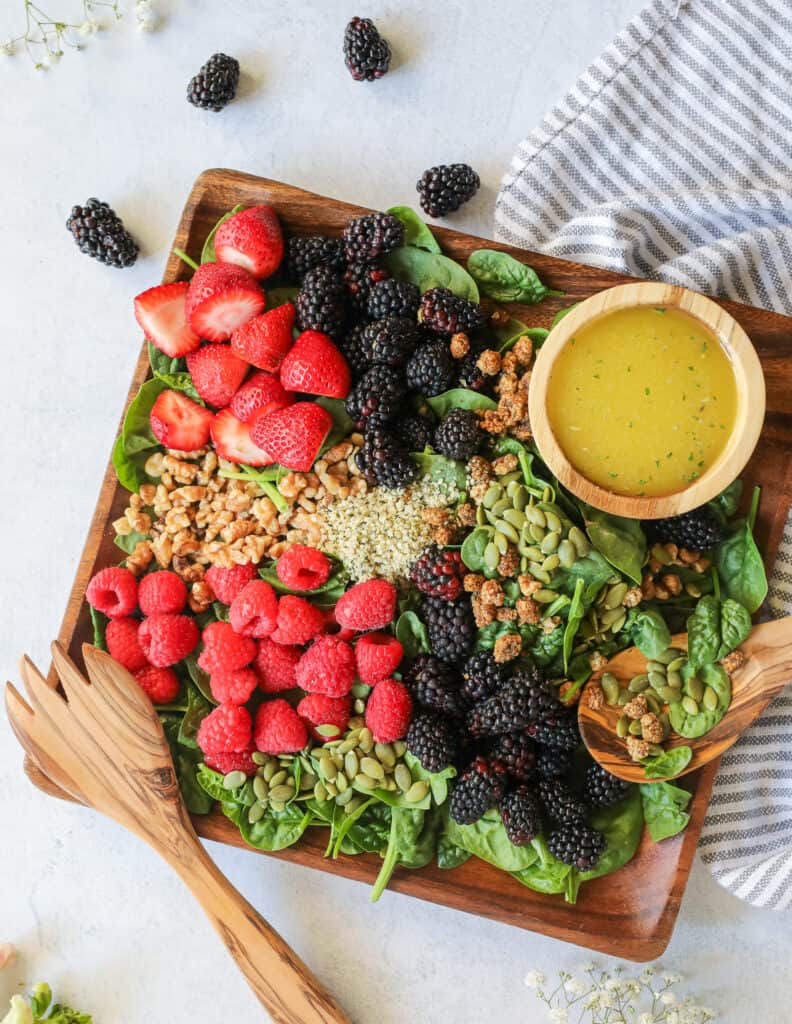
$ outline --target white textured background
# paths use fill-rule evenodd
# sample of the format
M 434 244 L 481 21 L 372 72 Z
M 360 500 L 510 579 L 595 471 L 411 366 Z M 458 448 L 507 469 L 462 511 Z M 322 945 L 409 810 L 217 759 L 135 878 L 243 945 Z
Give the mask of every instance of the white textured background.
M 0 347 L 0 412 L 2 569 L 0 575 L 0 678 L 16 678 L 16 659 L 24 649 L 45 667 L 48 641 L 56 634 L 140 343 L 131 310 L 132 296 L 158 280 L 183 201 L 196 174 L 211 165 L 240 168 L 370 206 L 415 203 L 414 180 L 429 164 L 466 160 L 478 168 L 484 184 L 478 196 L 452 220 L 455 226 L 488 236 L 497 184 L 517 143 L 642 4 L 639 0 L 497 0 L 482 4 L 371 1 L 358 9 L 337 0 L 289 3 L 266 0 L 153 0 L 165 23 L 154 35 L 138 37 L 131 17 L 46 73 L 34 73 L 24 58 L 0 59 Z M 22 777 L 20 753 L 3 717 L 0 721 L 0 941 L 12 940 L 24 950 L 20 964 L 0 976 L 0 997 L 22 983 L 45 978 L 102 1024 L 262 1019 L 261 1011 L 180 882 L 139 842 L 91 813 L 49 800 Z M 250 854 L 211 846 L 222 868 L 338 995 L 358 1024 L 471 1024 L 542 1019 L 521 983 L 528 967 L 571 967 L 588 957 L 571 946 L 391 894 L 372 908 L 362 886 Z M 665 964 L 695 976 L 697 987 L 730 1024 L 789 1022 L 791 918 L 751 910 L 720 890 L 697 864 Z M 70 207 L 94 194 L 112 203 L 142 244 L 142 257 L 131 271 L 117 272 L 80 256 L 63 226 Z M 343 68 L 340 47 L 344 24 L 354 14 L 374 16 L 397 53 L 394 69 L 377 84 L 356 84 Z M 183 99 L 187 80 L 218 49 L 238 56 L 245 72 L 240 97 L 222 115 L 197 111 Z M 0 0 L 0 40 L 15 34 L 22 17 L 22 0 Z M 41 0 L 51 15 L 74 15 L 78 0 Z

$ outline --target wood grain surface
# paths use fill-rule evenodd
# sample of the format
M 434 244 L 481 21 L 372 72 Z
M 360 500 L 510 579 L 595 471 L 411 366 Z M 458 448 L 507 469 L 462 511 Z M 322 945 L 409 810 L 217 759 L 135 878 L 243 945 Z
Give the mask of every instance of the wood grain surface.
M 433 866 L 412 872 L 396 869 L 390 889 L 541 933 L 640 962 L 658 957 L 668 944 L 690 869 L 717 766 L 714 762 L 685 778 L 693 794 L 690 825 L 682 835 L 655 845 L 645 835 L 635 859 L 617 873 L 585 884 L 576 907 L 565 904 L 562 897 L 535 894 L 500 871 L 474 858 L 455 870 L 444 872 Z M 743 326 L 757 349 L 765 375 L 767 409 L 760 442 L 743 475 L 748 484 L 762 483 L 763 497 L 756 529 L 758 542 L 771 564 L 784 526 L 792 492 L 792 319 L 728 301 L 721 305 Z M 340 235 L 348 218 L 369 211 L 286 185 L 234 171 L 214 169 L 202 173 L 191 190 L 173 243 L 198 259 L 205 237 L 220 216 L 236 204 L 273 203 L 288 233 Z M 532 265 L 548 287 L 564 291 L 564 297 L 548 299 L 537 306 L 510 305 L 512 313 L 530 325 L 549 326 L 556 312 L 599 291 L 633 279 L 612 272 L 560 260 L 433 226 L 433 231 L 446 253 L 464 262 L 471 251 L 483 247 L 500 249 Z M 84 594 L 92 573 L 119 560 L 111 522 L 123 513 L 127 497 L 109 464 L 65 613 L 60 638 L 78 664 L 81 644 L 93 636 Z M 329 860 L 323 857 L 325 842 L 317 830 L 310 830 L 297 846 L 273 856 L 371 884 L 381 865 L 377 856 L 365 855 Z M 227 844 L 246 847 L 237 829 L 217 810 L 193 821 L 199 835 Z M 69 798 L 29 761 L 25 767 L 34 783 L 51 794 Z M 186 279 L 190 274 L 176 256 L 169 257 L 163 281 Z M 130 387 L 130 401 L 149 372 L 144 346 Z M 130 344 L 139 342 L 130 308 Z

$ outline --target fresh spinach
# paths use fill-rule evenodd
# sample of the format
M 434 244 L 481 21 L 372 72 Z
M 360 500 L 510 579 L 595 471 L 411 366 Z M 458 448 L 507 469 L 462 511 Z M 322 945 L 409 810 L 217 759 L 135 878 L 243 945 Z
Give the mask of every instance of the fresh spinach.
M 330 413 L 333 419 L 333 424 L 320 450 L 319 457 L 332 447 L 350 434 L 354 428 L 354 423 L 347 413 L 345 402 L 339 399 L 330 398 L 323 396 L 315 397 L 314 401 Z
M 588 606 L 594 601 L 601 589 L 613 576 L 613 570 L 606 560 L 596 549 L 591 549 L 587 555 L 579 559 L 568 569 L 558 569 L 553 578 L 553 589 L 572 597 L 577 587 L 578 581 L 582 580 L 585 585 L 581 596 L 584 603 Z
M 139 543 L 145 540 L 149 539 L 149 535 L 144 535 L 136 531 L 133 531 L 125 535 L 116 535 L 114 538 L 114 544 L 126 554 L 131 554 Z
M 717 655 L 718 660 L 723 658 L 738 647 L 750 635 L 752 624 L 749 610 L 737 601 L 727 597 L 721 604 L 720 628 L 721 634 L 721 642 Z
M 467 483 L 467 477 L 465 467 L 463 463 L 433 452 L 425 452 L 421 453 L 411 453 L 411 457 L 418 464 L 421 476 L 426 477 L 456 488 L 460 492 L 465 490 Z
M 543 300 L 546 296 L 564 294 L 547 289 L 532 268 L 504 252 L 490 249 L 480 249 L 472 252 L 467 260 L 467 269 L 478 285 L 483 294 L 498 302 L 513 302 L 535 304 Z
M 598 809 L 591 815 L 591 826 L 604 835 L 607 843 L 605 851 L 594 869 L 586 871 L 575 871 L 578 881 L 583 882 L 609 874 L 625 865 L 633 858 L 640 842 L 644 822 L 640 792 L 641 787 L 633 786 L 624 799 L 608 807 Z
M 651 660 L 656 658 L 671 645 L 672 637 L 668 626 L 659 612 L 650 608 L 638 610 L 631 624 L 629 632 L 632 641 L 646 658 Z
M 587 608 L 583 600 L 583 594 L 585 586 L 584 580 L 578 576 L 569 610 L 563 636 L 563 659 L 564 675 L 568 674 L 569 662 L 575 638 L 581 622 L 586 614 Z
M 360 805 L 366 809 L 355 820 L 350 828 L 346 829 L 338 847 L 339 852 L 352 853 L 379 853 L 386 850 L 390 836 L 392 812 L 390 807 L 377 800 L 373 800 Z M 337 832 L 344 828 L 345 823 L 343 821 Z M 337 806 L 332 804 L 333 809 Z
M 335 563 L 333 570 L 325 583 L 311 590 L 297 590 L 290 588 L 281 581 L 276 570 L 276 560 L 267 563 L 259 568 L 259 576 L 271 585 L 278 593 L 302 596 L 314 600 L 319 604 L 330 604 L 335 605 L 345 591 L 349 578 L 344 566 L 340 563 Z
M 103 651 L 107 650 L 105 638 L 106 628 L 109 620 L 104 614 L 89 605 L 89 612 L 93 629 L 93 643 L 96 648 Z
M 688 639 L 688 665 L 694 670 L 721 659 L 741 644 L 750 634 L 752 626 L 750 614 L 746 608 L 730 597 L 721 602 L 713 595 L 706 595 L 700 599 L 687 621 Z
M 385 256 L 384 261 L 386 267 L 397 280 L 413 282 L 423 292 L 431 288 L 440 287 L 448 288 L 456 295 L 474 302 L 479 302 L 479 292 L 475 281 L 460 264 L 442 254 L 411 246 L 403 246 L 393 250 Z
M 270 852 L 281 850 L 293 845 L 299 840 L 312 821 L 313 813 L 297 802 L 289 804 L 283 811 L 275 811 L 268 807 L 264 815 L 258 822 L 251 824 L 247 814 L 242 814 L 239 823 L 240 832 L 247 843 L 255 848 Z
M 653 782 L 640 785 L 644 819 L 652 840 L 658 842 L 676 835 L 685 829 L 691 816 L 685 811 L 692 795 L 684 789 L 666 782 Z
M 216 261 L 216 255 L 214 245 L 214 239 L 217 231 L 222 224 L 246 207 L 240 204 L 235 206 L 221 217 L 211 230 L 206 239 L 202 250 L 201 259 L 202 264 Z
M 196 750 L 198 746 L 196 739 L 199 727 L 204 718 L 211 712 L 213 705 L 201 692 L 195 684 L 190 682 L 187 688 L 187 708 L 181 720 L 178 735 L 178 741 L 180 745 Z
M 736 524 L 731 534 L 718 545 L 715 554 L 715 562 L 722 588 L 725 594 L 747 608 L 749 613 L 755 613 L 765 600 L 768 590 L 768 583 L 762 558 L 753 535 L 753 527 L 758 509 L 759 489 L 755 488 L 750 514 L 747 519 Z
M 158 349 L 149 341 L 147 345 L 150 366 L 154 378 L 163 382 L 169 389 L 183 392 L 189 397 L 201 405 L 205 404 L 195 389 L 184 359 L 169 357 Z
M 405 657 L 410 658 L 416 657 L 420 654 L 428 654 L 431 650 L 427 628 L 416 612 L 412 610 L 403 611 L 397 621 L 395 631 L 396 637 L 402 645 Z
M 731 703 L 731 680 L 721 665 L 713 664 L 705 664 L 694 672 L 704 684 L 712 688 L 718 696 L 718 703 L 715 709 L 711 710 L 699 705 L 700 709 L 697 714 L 689 714 L 684 708 L 681 701 L 675 701 L 669 705 L 669 718 L 672 729 L 679 735 L 689 739 L 699 738 L 708 732 L 721 721 Z M 687 684 L 688 679 L 692 677 L 694 671 L 688 662 L 683 669 L 683 693 L 690 696 Z
M 458 846 L 450 840 L 445 831 L 441 831 L 438 841 L 437 848 L 437 863 L 439 868 L 445 870 L 450 870 L 460 866 L 468 861 L 472 855 L 470 851 Z
M 643 758 L 644 776 L 648 779 L 662 779 L 673 778 L 685 770 L 694 756 L 692 750 L 687 744 L 670 748 L 658 756 Z
M 566 316 L 574 310 L 580 303 L 576 303 L 557 312 L 551 324 L 551 330 Z
M 533 840 L 531 844 L 536 854 L 536 860 L 526 868 L 516 872 L 512 872 L 512 876 L 525 886 L 535 891 L 546 894 L 558 894 L 566 892 L 567 880 L 573 869 L 559 860 L 551 853 L 543 836 L 539 836 Z
M 530 327 L 515 317 L 510 317 L 507 321 L 489 326 L 488 329 L 495 343 L 492 347 L 502 354 L 511 350 L 520 338 L 526 336 L 530 338 L 536 351 L 540 348 L 549 334 L 549 329 L 540 327 Z
M 484 553 L 494 534 L 493 528 L 486 526 L 479 526 L 467 535 L 461 546 L 460 552 L 463 563 L 471 572 L 480 572 L 485 568 Z
M 529 867 L 537 860 L 537 850 L 531 845 L 515 846 L 508 837 L 497 809 L 490 809 L 476 823 L 469 825 L 460 825 L 449 817 L 446 823 L 444 833 L 446 840 L 458 847 L 505 871 L 516 872 Z
M 740 479 L 736 479 L 715 498 L 708 502 L 708 506 L 722 522 L 732 519 L 736 514 L 739 506 L 743 488 L 743 484 Z
M 440 419 L 444 418 L 451 409 L 459 408 L 467 410 L 494 410 L 498 407 L 496 402 L 488 396 L 466 388 L 454 388 L 439 395 L 426 399 L 427 404 Z
M 583 515 L 587 533 L 594 547 L 605 557 L 608 562 L 634 582 L 640 585 L 642 577 L 642 568 L 646 553 L 646 539 L 640 525 L 640 521 L 610 514 L 581 503 L 581 511 Z
M 145 473 L 145 463 L 154 452 L 162 450 L 162 446 L 152 433 L 150 423 L 150 414 L 157 397 L 168 388 L 161 380 L 154 378 L 144 383 L 126 412 L 120 433 L 113 450 L 112 460 L 118 480 L 125 489 L 132 492 L 137 492 L 142 484 L 156 480 Z
M 159 716 L 169 747 L 181 793 L 188 812 L 192 814 L 208 814 L 212 806 L 212 799 L 200 784 L 197 775 L 203 756 L 200 750 L 184 743 L 180 738 L 182 715 L 162 711 Z
M 197 654 L 194 652 L 184 659 L 183 663 L 186 667 L 189 678 L 207 702 L 213 705 L 218 704 L 211 692 L 209 673 L 204 672 L 197 663 Z
M 450 765 L 439 772 L 431 772 L 424 768 L 415 756 L 408 751 L 404 757 L 405 764 L 409 767 L 413 780 L 425 780 L 429 782 L 431 796 L 435 805 L 440 806 L 444 805 L 448 797 L 450 780 L 456 777 L 456 769 Z M 419 804 L 413 804 L 410 806 L 422 806 Z
M 441 248 L 429 228 L 415 211 L 407 206 L 395 206 L 386 211 L 398 219 L 404 226 L 404 232 L 403 245 L 417 247 L 432 253 L 441 253 Z
M 410 868 L 419 868 L 429 863 L 434 856 L 436 845 L 436 836 L 439 823 L 436 811 L 428 812 L 402 807 L 393 807 L 391 813 L 391 826 L 388 844 L 381 869 L 370 894 L 371 902 L 376 902 L 385 890 L 395 869 L 399 865 Z

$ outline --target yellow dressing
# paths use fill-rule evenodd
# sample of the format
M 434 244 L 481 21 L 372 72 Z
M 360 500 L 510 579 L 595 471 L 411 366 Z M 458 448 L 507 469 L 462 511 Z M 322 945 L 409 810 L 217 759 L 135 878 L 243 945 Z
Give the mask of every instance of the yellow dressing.
M 635 307 L 606 314 L 577 332 L 565 345 L 553 367 L 547 393 L 547 413 L 557 441 L 572 465 L 589 480 L 614 493 L 636 496 L 657 496 L 681 491 L 713 463 L 728 441 L 736 420 L 736 382 L 731 362 L 716 336 L 699 321 L 674 308 Z

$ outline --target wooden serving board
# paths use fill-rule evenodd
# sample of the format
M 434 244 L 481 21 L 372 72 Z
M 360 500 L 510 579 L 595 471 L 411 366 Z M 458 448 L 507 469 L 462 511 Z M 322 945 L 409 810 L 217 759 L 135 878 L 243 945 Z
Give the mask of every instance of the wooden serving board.
M 562 897 L 537 894 L 475 857 L 456 870 L 442 871 L 433 866 L 416 871 L 397 870 L 390 885 L 394 890 L 633 960 L 644 961 L 658 957 L 668 944 L 691 866 L 718 764 L 713 763 L 685 778 L 693 793 L 690 824 L 682 835 L 655 845 L 646 835 L 634 860 L 616 873 L 585 884 L 576 907 L 565 904 Z M 767 412 L 760 443 L 744 475 L 747 484 L 762 483 L 763 497 L 756 534 L 770 564 L 778 545 L 792 494 L 792 319 L 732 302 L 722 303 L 751 336 L 761 358 L 767 384 Z M 229 170 L 207 170 L 197 179 L 184 209 L 173 244 L 198 260 L 206 235 L 221 215 L 236 204 L 272 203 L 289 233 L 339 235 L 348 218 L 370 211 L 276 182 Z M 530 325 L 548 326 L 558 310 L 605 288 L 632 280 L 622 275 L 529 252 L 433 226 L 444 251 L 464 264 L 470 251 L 482 247 L 498 248 L 530 263 L 548 286 L 566 293 L 534 307 L 512 306 L 512 313 Z M 111 522 L 123 513 L 127 497 L 109 464 L 64 618 L 59 638 L 79 665 L 81 644 L 92 639 L 92 631 L 83 593 L 96 570 L 119 561 Z M 272 856 L 372 884 L 381 864 L 374 855 L 342 857 L 336 861 L 323 858 L 326 837 L 321 830 L 309 830 L 299 845 Z M 245 848 L 237 828 L 218 811 L 194 820 L 200 836 Z M 48 793 L 69 799 L 30 761 L 25 766 L 32 781 Z M 171 254 L 162 281 L 169 282 L 190 276 L 182 261 Z M 149 374 L 145 345 L 131 383 L 129 401 Z M 130 310 L 130 339 L 134 337 Z

